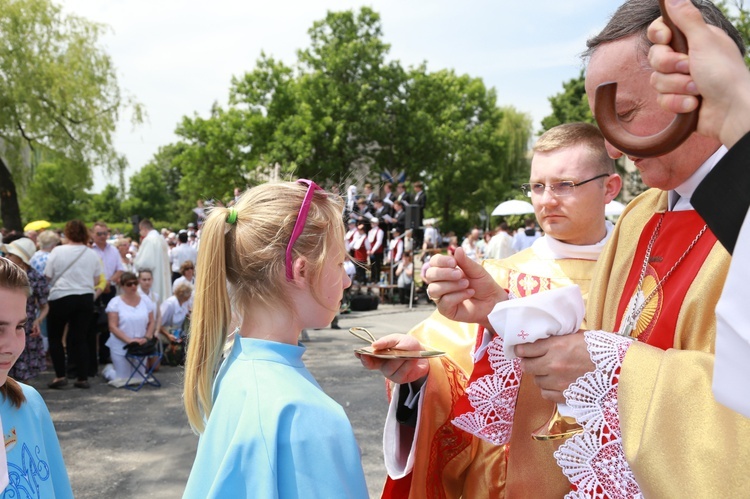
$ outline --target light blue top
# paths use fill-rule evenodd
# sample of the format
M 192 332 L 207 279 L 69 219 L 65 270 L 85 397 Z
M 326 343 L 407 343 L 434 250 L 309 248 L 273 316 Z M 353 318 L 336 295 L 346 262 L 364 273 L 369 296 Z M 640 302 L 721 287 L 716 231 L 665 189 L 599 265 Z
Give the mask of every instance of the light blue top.
M 19 498 L 37 498 L 41 499 L 54 498 L 74 498 L 59 443 L 50 414 L 40 394 L 32 387 L 19 383 L 27 400 L 20 408 L 16 408 L 7 400 L 0 395 L 0 407 L 9 474 L 9 484 L 2 493 L 2 499 Z
M 183 497 L 200 499 L 213 498 L 367 498 L 368 494 L 361 462 L 361 455 L 350 424 L 342 407 L 324 393 L 302 362 L 305 347 L 261 340 L 237 337 L 230 354 L 219 370 L 214 387 L 214 406 L 199 442 L 196 458 Z

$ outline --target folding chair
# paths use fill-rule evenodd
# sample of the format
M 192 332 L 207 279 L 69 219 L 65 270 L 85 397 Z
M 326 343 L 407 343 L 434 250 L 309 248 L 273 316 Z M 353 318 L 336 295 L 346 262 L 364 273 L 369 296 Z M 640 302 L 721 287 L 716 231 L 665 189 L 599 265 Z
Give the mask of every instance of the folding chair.
M 163 356 L 163 352 L 159 341 L 157 347 L 153 353 L 142 355 L 136 355 L 128 353 L 124 356 L 133 368 L 133 370 L 126 382 L 124 387 L 132 391 L 138 392 L 145 384 L 160 388 L 161 384 L 153 373 L 155 368 L 159 366 Z M 149 368 L 148 366 L 148 359 L 155 359 Z M 136 385 L 139 379 L 140 383 Z M 141 370 L 143 367 L 143 373 Z

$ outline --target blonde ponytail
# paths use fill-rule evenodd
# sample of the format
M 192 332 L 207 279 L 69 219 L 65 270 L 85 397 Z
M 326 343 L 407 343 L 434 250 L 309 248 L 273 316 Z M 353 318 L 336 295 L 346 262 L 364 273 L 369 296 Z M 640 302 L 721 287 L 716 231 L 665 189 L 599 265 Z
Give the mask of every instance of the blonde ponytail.
M 231 241 L 232 227 L 226 224 L 227 210 L 216 208 L 210 213 L 201 230 L 201 243 L 196 265 L 198 270 L 196 278 L 194 304 L 189 335 L 189 345 L 185 369 L 184 404 L 190 425 L 196 432 L 202 432 L 205 427 L 205 420 L 210 412 L 213 404 L 212 389 L 215 371 L 219 362 L 223 346 L 227 338 L 227 331 L 231 318 L 230 299 L 227 290 L 226 261 L 227 241 Z M 226 228 L 231 230 L 225 235 Z

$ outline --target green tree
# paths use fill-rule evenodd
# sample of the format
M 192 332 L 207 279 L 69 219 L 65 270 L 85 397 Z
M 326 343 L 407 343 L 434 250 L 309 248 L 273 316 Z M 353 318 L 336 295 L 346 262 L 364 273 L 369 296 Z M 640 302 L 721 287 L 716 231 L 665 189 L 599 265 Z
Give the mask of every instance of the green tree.
M 361 167 L 367 170 L 376 160 L 379 149 L 378 139 L 386 135 L 382 129 L 389 124 L 384 121 L 393 91 L 399 82 L 392 80 L 401 74 L 395 65 L 386 64 L 385 58 L 391 46 L 382 41 L 382 27 L 379 14 L 366 6 L 359 11 L 329 12 L 324 20 L 315 22 L 310 30 L 311 47 L 298 53 L 303 74 L 300 81 L 301 100 L 310 107 L 313 155 L 308 160 L 298 165 L 300 174 L 342 180 L 349 176 L 353 168 Z
M 183 143 L 178 143 L 160 147 L 149 164 L 154 166 L 158 170 L 165 187 L 166 196 L 169 200 L 167 210 L 170 215 L 169 220 L 182 226 L 194 220 L 194 216 L 192 210 L 195 206 L 195 199 L 191 196 L 182 196 L 180 192 L 180 183 L 183 177 L 182 171 L 177 163 L 178 156 L 184 151 L 187 146 Z
M 214 104 L 209 118 L 205 119 L 198 116 L 191 118 L 185 117 L 176 132 L 183 140 L 172 164 L 180 170 L 180 176 L 178 190 L 182 197 L 193 199 L 206 198 L 226 199 L 230 196 L 234 187 L 246 184 L 246 177 L 249 170 L 247 157 L 249 148 L 246 127 L 245 112 L 232 108 L 225 110 Z M 162 177 L 159 181 L 166 185 Z
M 717 7 L 721 10 L 738 30 L 740 33 L 743 39 L 745 47 L 750 46 L 750 13 L 744 7 L 744 0 L 731 0 L 731 2 L 727 2 L 726 0 L 722 0 L 716 3 Z M 745 54 L 745 62 L 748 67 L 750 67 L 750 54 Z
M 552 114 L 544 118 L 541 123 L 543 132 L 561 124 L 573 122 L 582 122 L 593 123 L 595 122 L 589 106 L 585 89 L 585 78 L 583 69 L 578 77 L 563 83 L 563 91 L 549 98 L 552 109 Z
M 135 215 L 154 220 L 166 220 L 172 215 L 169 211 L 170 199 L 166 189 L 166 185 L 158 168 L 152 164 L 148 164 L 130 178 L 129 198 L 123 203 L 123 210 L 128 217 Z
M 515 137 L 505 135 L 510 122 L 521 126 L 521 141 L 531 133 L 530 119 L 510 109 L 497 108 L 495 89 L 487 89 L 481 79 L 463 75 L 456 75 L 451 69 L 428 73 L 419 69 L 412 72 L 408 90 L 410 111 L 414 114 L 414 122 L 424 129 L 422 139 L 425 147 L 416 161 L 421 170 L 420 175 L 429 187 L 428 201 L 432 213 L 440 217 L 442 226 L 448 228 L 459 211 L 476 214 L 488 206 L 496 203 L 502 191 L 499 187 L 510 183 L 514 168 L 523 168 L 523 162 L 514 156 L 520 152 L 510 146 Z M 508 121 L 503 125 L 504 115 Z
M 383 42 L 380 16 L 370 8 L 364 7 L 359 11 L 329 12 L 324 20 L 316 22 L 310 30 L 311 48 L 299 51 L 296 68 L 291 68 L 262 54 L 254 70 L 232 81 L 229 103 L 244 111 L 249 154 L 253 167 L 265 167 L 278 163 L 288 171 L 304 177 L 333 179 L 342 183 L 356 171 L 362 176 L 379 161 L 382 151 L 387 150 L 392 160 L 392 116 L 391 106 L 400 102 L 398 91 L 406 76 L 398 63 L 384 61 L 390 46 Z
M 338 184 L 378 179 L 382 171 L 405 172 L 410 181 L 425 180 L 429 190 L 427 214 L 441 216 L 444 228 L 459 210 L 475 213 L 489 204 L 494 204 L 517 176 L 524 175 L 528 168 L 525 154 L 531 129 L 529 117 L 511 108 L 498 108 L 495 90 L 486 88 L 481 79 L 446 70 L 429 73 L 425 64 L 405 71 L 398 61 L 386 61 L 390 45 L 383 42 L 380 16 L 367 6 L 358 11 L 330 12 L 310 29 L 311 47 L 298 52 L 298 62 L 290 67 L 262 53 L 252 70 L 232 80 L 228 108 L 213 107 L 208 117 L 185 117 L 176 131 L 181 140 L 166 163 L 179 170 L 179 203 L 200 198 L 228 199 L 234 187 L 247 187 L 266 180 L 271 168 L 280 164 L 283 178 L 292 175 Z
M 22 201 L 22 205 L 27 223 L 32 220 L 43 219 L 60 222 L 82 217 L 85 213 L 88 195 L 85 190 L 91 186 L 90 173 L 89 169 L 79 163 L 68 161 L 62 159 L 57 162 L 43 162 L 38 165 L 34 176 L 27 188 L 27 194 Z
M 135 122 L 141 119 L 141 107 L 123 96 L 117 83 L 115 70 L 109 57 L 97 42 L 105 27 L 76 16 L 63 14 L 61 8 L 48 0 L 0 0 L 0 32 L 3 42 L 0 46 L 0 168 L 0 209 L 4 226 L 19 230 L 21 226 L 17 187 L 23 192 L 32 180 L 38 151 L 50 151 L 90 170 L 93 165 L 116 169 L 117 157 L 112 146 L 112 133 L 115 129 L 119 112 L 132 104 Z
M 108 184 L 101 193 L 92 195 L 88 206 L 88 210 L 87 214 L 90 221 L 102 220 L 109 223 L 117 223 L 125 221 L 125 216 L 122 204 L 123 203 L 120 189 L 114 185 Z

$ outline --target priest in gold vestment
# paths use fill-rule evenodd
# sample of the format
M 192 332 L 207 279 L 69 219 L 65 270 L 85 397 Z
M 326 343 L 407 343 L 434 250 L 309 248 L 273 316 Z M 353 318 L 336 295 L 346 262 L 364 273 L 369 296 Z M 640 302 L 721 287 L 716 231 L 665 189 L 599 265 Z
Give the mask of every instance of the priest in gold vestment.
M 585 331 L 573 335 L 552 337 L 514 348 L 521 361 L 524 379 L 532 377 L 546 400 L 568 403 L 585 432 L 570 439 L 554 453 L 558 464 L 572 485 L 571 497 L 745 497 L 750 489 L 750 445 L 750 420 L 715 402 L 711 388 L 716 327 L 715 309 L 728 268 L 729 256 L 689 201 L 698 185 L 722 158 L 727 150 L 715 139 L 694 134 L 672 152 L 654 158 L 630 155 L 646 184 L 654 188 L 630 202 L 600 258 L 589 291 Z M 663 129 L 674 117 L 660 108 L 649 82 L 652 71 L 648 65 L 646 28 L 660 14 L 657 0 L 629 0 L 618 10 L 603 31 L 589 41 L 586 91 L 593 109 L 599 84 L 618 81 L 616 108 L 622 126 L 635 135 L 651 135 Z M 493 294 L 485 285 L 489 282 L 472 271 L 459 279 L 452 278 L 455 263 L 446 259 L 431 262 L 429 292 L 439 300 L 439 309 L 450 317 L 470 309 L 478 322 Z M 698 6 L 707 22 L 725 30 L 744 54 L 744 46 L 738 33 L 713 4 L 702 2 Z M 607 143 L 612 158 L 623 154 Z M 496 300 L 505 299 L 502 291 L 495 292 Z
M 530 434 L 552 414 L 554 404 L 542 398 L 532 379 L 522 379 L 518 396 L 518 411 L 525 416 L 512 422 L 512 436 L 509 431 L 502 439 L 510 448 L 486 440 L 480 432 L 473 434 L 457 428 L 451 421 L 464 409 L 473 410 L 463 395 L 467 385 L 480 377 L 494 376 L 485 351 L 491 336 L 475 325 L 451 321 L 436 313 L 408 334 L 413 346 L 445 350 L 449 356 L 420 362 L 429 365 L 429 372 L 419 384 L 394 385 L 384 439 L 384 449 L 389 476 L 383 497 L 500 497 L 507 489 L 507 495 L 515 496 L 531 485 L 544 495 L 563 495 L 567 489 L 567 482 L 553 459 L 554 443 L 531 441 Z M 605 149 L 602 136 L 593 125 L 577 123 L 556 127 L 545 133 L 535 145 L 529 184 L 524 186 L 534 205 L 537 218 L 547 234 L 535 242 L 532 247 L 504 260 L 486 261 L 485 267 L 497 282 L 515 296 L 521 297 L 576 283 L 586 295 L 596 260 L 614 227 L 604 218 L 604 206 L 619 193 L 621 182 Z M 395 361 L 381 362 L 362 357 L 365 367 L 378 368 L 392 380 L 402 384 L 415 381 L 415 374 L 405 375 Z M 404 348 L 402 334 L 381 338 L 375 345 L 401 341 Z M 414 424 L 400 424 L 404 412 L 416 414 Z M 556 480 L 540 483 L 538 477 L 541 472 L 557 476 Z M 457 258 L 466 257 L 459 251 Z

